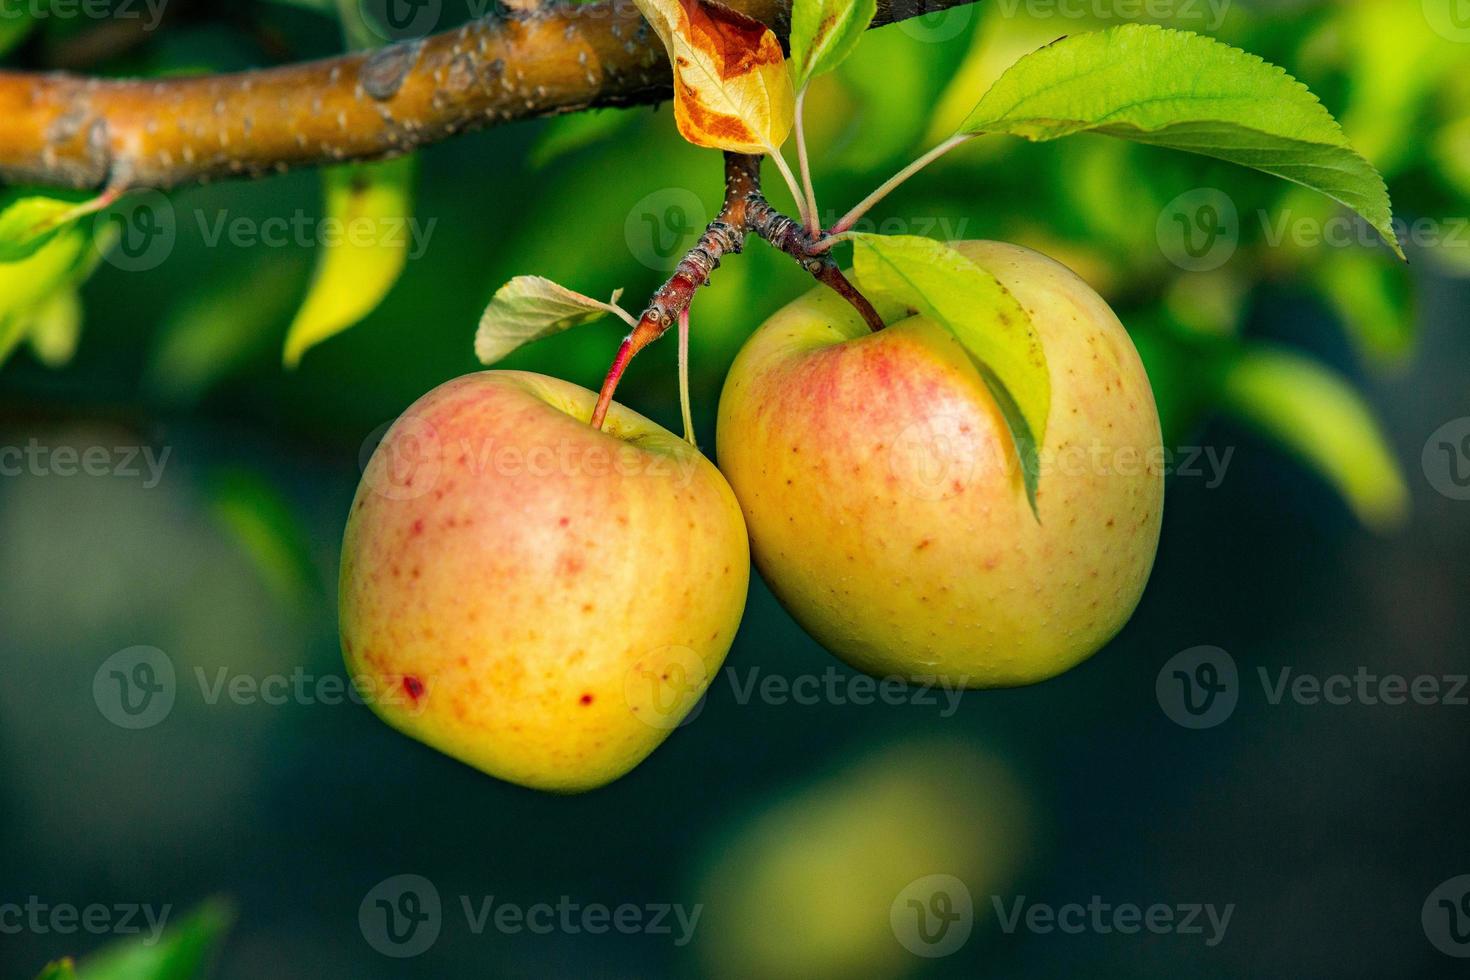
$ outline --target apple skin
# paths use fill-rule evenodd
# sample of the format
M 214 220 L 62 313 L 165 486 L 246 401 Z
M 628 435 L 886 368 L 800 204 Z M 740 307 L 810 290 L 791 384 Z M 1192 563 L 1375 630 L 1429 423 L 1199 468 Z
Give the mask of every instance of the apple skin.
M 1089 657 L 1117 633 L 1136 607 L 1151 569 L 1162 520 L 1164 463 L 1158 417 L 1146 374 L 1126 331 L 1103 300 L 1068 269 L 1036 252 L 1002 242 L 965 242 L 953 246 L 999 279 L 1027 310 L 1045 348 L 1053 394 L 1041 455 L 1037 521 L 1030 510 L 1002 418 L 969 357 L 951 334 L 930 320 L 880 308 L 892 326 L 873 334 L 839 296 L 817 289 L 774 315 L 745 344 L 728 375 L 719 410 L 717 457 L 745 512 L 756 566 L 787 610 L 818 642 L 859 670 L 881 676 L 938 677 L 969 687 L 1020 686 L 1056 676 Z
M 494 370 L 457 378 L 426 394 L 395 422 L 364 471 L 345 531 L 340 581 L 340 628 L 346 666 L 379 717 L 402 732 L 498 778 L 537 789 L 576 793 L 606 784 L 637 766 L 680 723 L 717 672 L 732 642 L 744 607 L 749 577 L 748 541 L 738 504 L 719 471 L 691 445 L 621 405 L 613 405 L 603 432 L 586 424 L 597 396 L 579 386 L 535 374 Z

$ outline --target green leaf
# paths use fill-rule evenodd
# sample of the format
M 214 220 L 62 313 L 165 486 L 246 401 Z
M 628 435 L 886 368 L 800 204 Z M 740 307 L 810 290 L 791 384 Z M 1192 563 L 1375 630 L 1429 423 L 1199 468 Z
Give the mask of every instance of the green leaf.
M 75 199 L 16 191 L 9 191 L 0 197 L 0 263 L 11 263 L 30 257 L 86 212 Z
M 562 157 L 606 140 L 640 119 L 640 113 L 627 109 L 604 109 L 584 111 L 550 120 L 527 155 L 527 166 L 533 170 L 540 170 Z
M 415 171 L 414 157 L 409 156 L 379 163 L 349 165 L 324 172 L 326 218 L 343 232 L 318 246 L 322 249 L 311 286 L 288 332 L 283 355 L 285 366 L 294 368 L 308 349 L 356 325 L 379 305 L 402 273 L 418 233 L 410 221 L 412 188 Z
M 1369 355 L 1381 360 L 1401 359 L 1412 351 L 1416 337 L 1416 320 L 1411 285 L 1396 267 L 1381 261 L 1368 249 L 1329 248 L 1311 274 L 1328 303 L 1346 327 L 1351 337 Z
M 90 272 L 96 253 L 89 250 L 90 237 L 74 227 L 54 238 L 28 257 L 14 262 L 0 264 L 0 365 L 4 362 L 17 345 L 27 337 L 37 311 L 56 291 L 73 287 Z
M 26 332 L 29 344 L 37 359 L 48 367 L 53 369 L 65 366 L 73 357 L 78 345 L 83 318 L 83 307 L 76 287 L 69 287 L 58 290 L 36 307 L 30 317 Z
M 876 14 L 876 0 L 795 0 L 792 8 L 790 58 L 794 87 L 799 92 L 813 77 L 831 71 L 840 65 L 854 50 Z
M 943 243 L 921 237 L 857 234 L 849 236 L 854 242 L 854 269 L 863 289 L 913 308 L 947 328 L 971 356 L 1009 428 L 1030 507 L 1036 512 L 1036 492 L 1039 475 L 1039 447 L 1043 444 L 1050 405 L 1051 385 L 1043 346 L 1025 310 L 1009 291 L 986 270 Z
M 233 911 L 227 903 L 217 899 L 209 901 L 165 932 L 161 940 L 150 944 L 134 941 L 115 944 L 83 960 L 75 975 L 80 980 L 197 980 L 202 977 L 210 959 L 232 923 Z
M 1286 448 L 1331 482 L 1364 524 L 1382 530 L 1400 523 L 1407 514 L 1408 494 L 1402 473 L 1371 410 L 1347 381 L 1318 362 L 1283 350 L 1261 347 L 1247 351 L 1227 363 L 1221 381 L 1222 406 Z
M 540 276 L 521 276 L 513 279 L 498 290 L 482 316 L 475 339 L 475 351 L 479 360 L 487 366 L 497 362 L 525 344 L 562 332 L 572 327 L 595 321 L 610 313 L 619 316 L 631 325 L 637 322 L 617 305 L 622 291 L 618 290 L 608 303 L 577 293 Z
M 251 562 L 263 581 L 280 600 L 303 610 L 311 608 L 321 595 L 320 578 L 311 557 L 308 533 L 289 502 L 276 487 L 263 476 L 239 466 L 211 472 L 205 482 L 209 512 Z
M 74 961 L 70 958 L 63 959 L 53 962 L 44 967 L 36 980 L 76 980 L 77 976 Z
M 1311 92 L 1283 70 L 1245 52 L 1200 35 L 1152 26 L 1132 24 L 1062 39 L 1021 59 L 998 79 L 961 126 L 960 134 L 1007 133 L 1038 142 L 1081 132 L 1093 132 L 1210 156 L 1279 176 L 1322 193 L 1359 213 L 1403 257 L 1392 223 L 1391 207 L 1385 184 L 1375 169 L 1350 147 L 1342 129 Z

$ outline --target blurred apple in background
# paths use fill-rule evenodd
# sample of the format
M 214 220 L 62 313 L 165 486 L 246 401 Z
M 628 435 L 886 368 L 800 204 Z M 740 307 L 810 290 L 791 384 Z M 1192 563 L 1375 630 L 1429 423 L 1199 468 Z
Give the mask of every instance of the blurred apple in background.
M 953 955 L 967 942 L 974 924 L 992 914 L 988 896 L 1007 893 L 1031 851 L 1031 807 L 1015 777 L 997 761 L 964 741 L 931 738 L 904 740 L 863 757 L 737 827 L 732 838 L 713 841 L 709 863 L 695 891 L 706 905 L 698 946 L 707 972 L 721 978 L 880 978 L 906 976 L 937 955 Z M 931 908 L 947 919 L 921 919 Z

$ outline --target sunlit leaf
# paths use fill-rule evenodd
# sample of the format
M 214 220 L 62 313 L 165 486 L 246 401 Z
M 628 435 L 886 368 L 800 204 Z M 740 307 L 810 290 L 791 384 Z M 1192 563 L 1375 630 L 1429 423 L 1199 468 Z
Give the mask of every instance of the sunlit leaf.
M 55 291 L 73 287 L 91 270 L 90 237 L 74 227 L 54 238 L 28 257 L 14 262 L 0 264 L 0 365 L 4 362 L 17 345 L 26 338 L 38 307 L 49 299 Z
M 1402 257 L 1392 223 L 1391 207 L 1383 179 L 1349 144 L 1341 128 L 1311 92 L 1283 70 L 1245 52 L 1200 35 L 1146 25 L 1124 25 L 1100 32 L 1064 38 L 1021 59 L 998 79 L 961 126 L 961 134 L 1006 133 L 1040 142 L 1079 132 L 1094 132 L 1211 156 L 1270 173 L 1326 194 L 1362 215 Z
M 76 980 L 75 963 L 71 958 L 66 958 L 46 965 L 38 976 L 36 980 Z
M 317 570 L 311 560 L 308 533 L 289 503 L 266 478 L 239 467 L 212 472 L 205 483 L 210 513 L 250 561 L 269 589 L 281 600 L 306 609 L 321 591 Z
M 528 154 L 527 163 L 530 168 L 536 170 L 542 169 L 562 157 L 608 139 L 637 121 L 641 114 L 627 109 L 604 109 L 585 111 L 559 117 L 550 121 Z
M 75 197 L 11 190 L 0 196 L 0 263 L 12 263 L 31 256 L 84 214 Z
M 1279 349 L 1256 348 L 1231 361 L 1223 372 L 1220 393 L 1224 407 L 1291 451 L 1329 481 L 1366 525 L 1383 530 L 1400 522 L 1407 513 L 1408 497 L 1403 475 L 1372 412 L 1348 382 L 1316 361 Z
M 61 288 L 39 304 L 31 315 L 25 331 L 28 342 L 37 359 L 49 368 L 59 368 L 70 362 L 78 346 L 83 318 L 83 307 L 76 288 Z
M 1011 434 L 1029 502 L 1035 511 L 1040 447 L 1044 441 L 1051 396 L 1050 378 L 1041 340 L 1023 307 L 998 280 L 983 268 L 943 243 L 913 236 L 863 235 L 854 235 L 854 268 L 862 288 L 914 308 L 952 331 L 976 364 L 1002 413 Z
M 409 257 L 411 247 L 420 246 L 410 219 L 415 168 L 412 156 L 379 163 L 350 165 L 325 171 L 325 209 L 328 223 L 342 232 L 319 245 L 321 252 L 310 289 L 288 332 L 282 359 L 287 367 L 295 367 L 308 349 L 357 324 L 377 307 L 398 279 Z
M 1410 285 L 1400 270 L 1376 257 L 1370 250 L 1335 248 L 1327 250 L 1312 271 L 1317 285 L 1354 340 L 1370 355 L 1382 359 L 1401 358 L 1410 352 L 1415 339 L 1415 320 Z
M 233 921 L 233 911 L 226 902 L 211 900 L 168 929 L 157 942 L 147 943 L 134 939 L 113 944 L 83 959 L 76 971 L 77 980 L 196 980 L 201 977 Z
M 876 0 L 795 0 L 792 6 L 790 47 L 794 86 L 799 92 L 813 77 L 834 70 L 851 54 L 876 15 Z
M 521 276 L 510 281 L 499 289 L 482 316 L 475 339 L 475 354 L 484 365 L 494 364 L 525 344 L 559 333 L 575 326 L 595 321 L 608 314 L 616 315 L 631 323 L 636 322 L 617 305 L 621 290 L 613 295 L 611 302 L 603 302 L 575 292 L 540 276 Z
M 636 0 L 637 5 L 664 43 L 673 66 L 676 122 L 682 135 L 695 145 L 742 153 L 775 153 L 790 133 L 793 124 L 795 95 L 782 48 L 774 33 L 762 23 L 746 15 L 706 0 Z

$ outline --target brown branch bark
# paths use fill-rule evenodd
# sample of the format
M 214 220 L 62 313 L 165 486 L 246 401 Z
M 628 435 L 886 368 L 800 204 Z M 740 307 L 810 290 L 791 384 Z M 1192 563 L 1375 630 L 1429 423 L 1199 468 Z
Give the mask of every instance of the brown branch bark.
M 256 176 L 297 167 L 394 156 L 477 127 L 592 108 L 660 102 L 670 97 L 670 70 L 662 47 L 630 0 L 606 0 L 581 7 L 558 1 L 534 10 L 487 16 L 450 31 L 363 54 L 235 74 L 154 80 L 114 80 L 55 73 L 0 72 L 0 180 L 77 187 L 163 187 L 233 176 Z M 969 3 L 975 0 L 880 0 L 876 26 Z M 728 4 L 772 26 L 784 38 L 789 30 L 790 0 L 727 0 Z
M 869 302 L 846 278 L 829 254 L 814 251 L 818 242 L 797 221 L 773 208 L 762 194 L 760 169 L 764 156 L 725 153 L 726 183 L 723 207 L 662 287 L 655 292 L 633 331 L 622 342 L 605 379 L 590 424 L 600 429 L 619 383 L 633 356 L 663 335 L 691 307 L 696 291 L 707 283 L 725 255 L 742 253 L 746 236 L 754 233 L 793 258 L 818 280 L 835 290 L 857 309 L 873 331 L 884 329 L 882 318 Z

